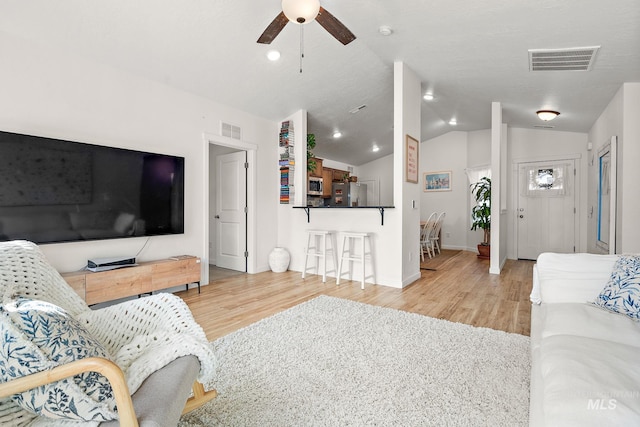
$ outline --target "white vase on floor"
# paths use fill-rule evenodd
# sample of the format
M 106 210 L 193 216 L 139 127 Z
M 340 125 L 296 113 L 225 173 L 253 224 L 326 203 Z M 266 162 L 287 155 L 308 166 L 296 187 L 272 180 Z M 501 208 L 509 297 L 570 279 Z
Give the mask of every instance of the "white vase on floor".
M 290 261 L 290 255 L 288 251 L 284 248 L 280 247 L 275 247 L 271 252 L 269 256 L 269 263 L 270 267 L 273 272 L 282 272 L 287 271 L 288 266 Z

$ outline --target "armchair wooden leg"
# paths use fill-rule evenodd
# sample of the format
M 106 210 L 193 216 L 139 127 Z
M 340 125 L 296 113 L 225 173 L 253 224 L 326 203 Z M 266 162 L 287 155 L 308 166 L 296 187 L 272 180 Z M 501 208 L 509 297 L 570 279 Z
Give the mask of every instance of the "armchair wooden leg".
M 217 397 L 217 391 L 214 389 L 205 392 L 203 385 L 197 381 L 195 381 L 192 387 L 193 392 L 193 396 L 188 399 L 184 408 L 182 414 L 185 414 L 203 405 L 213 399 Z

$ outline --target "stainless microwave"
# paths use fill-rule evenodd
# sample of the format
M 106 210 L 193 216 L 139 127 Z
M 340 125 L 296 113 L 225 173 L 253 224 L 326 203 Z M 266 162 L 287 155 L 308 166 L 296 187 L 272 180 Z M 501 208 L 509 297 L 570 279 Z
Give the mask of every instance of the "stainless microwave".
M 307 194 L 310 195 L 323 195 L 323 178 L 319 177 L 309 177 L 308 181 L 308 185 Z

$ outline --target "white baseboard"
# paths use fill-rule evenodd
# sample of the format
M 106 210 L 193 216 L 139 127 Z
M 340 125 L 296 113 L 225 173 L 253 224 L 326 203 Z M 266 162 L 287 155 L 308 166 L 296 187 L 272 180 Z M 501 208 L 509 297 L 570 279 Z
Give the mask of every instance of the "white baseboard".
M 442 249 L 453 250 L 460 250 L 469 251 L 477 253 L 477 248 L 475 247 L 458 246 L 452 245 L 444 245 L 443 244 Z

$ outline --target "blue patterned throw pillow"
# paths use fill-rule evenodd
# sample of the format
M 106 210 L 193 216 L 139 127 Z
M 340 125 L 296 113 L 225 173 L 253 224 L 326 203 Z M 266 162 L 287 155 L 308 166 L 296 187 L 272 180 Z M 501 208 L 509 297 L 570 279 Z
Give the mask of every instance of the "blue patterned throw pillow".
M 640 320 L 640 256 L 634 255 L 623 255 L 619 257 L 614 266 L 609 281 L 594 302 L 594 304 L 605 309 L 628 316 L 635 320 Z
M 0 378 L 2 382 L 53 368 L 60 365 L 87 357 L 100 357 L 109 358 L 107 351 L 72 317 L 61 308 L 51 303 L 20 298 L 0 306 L 0 334 L 2 338 L 2 348 L 0 352 Z M 115 401 L 110 384 L 104 376 L 95 372 L 87 372 L 57 382 L 41 386 L 13 396 L 12 399 L 24 409 L 41 416 L 82 421 L 104 421 L 116 419 Z

